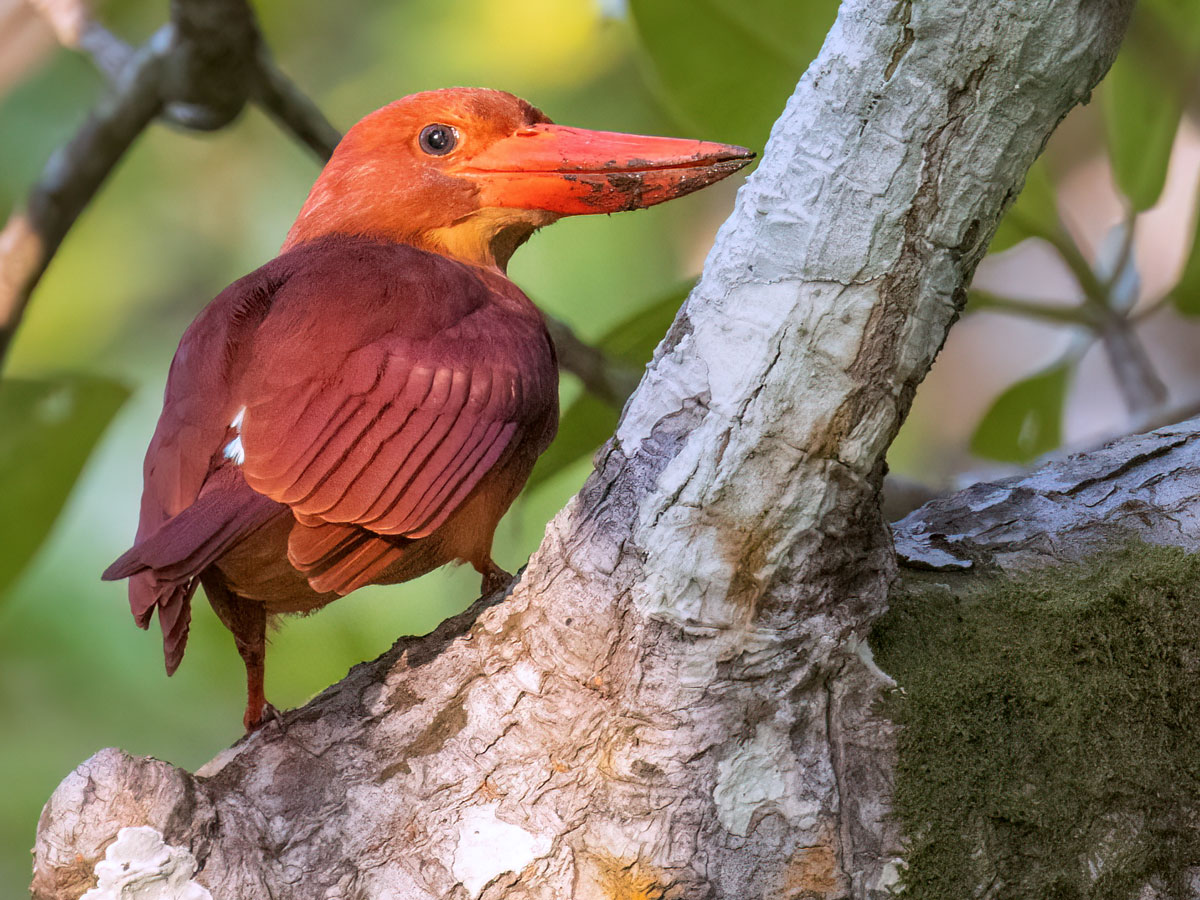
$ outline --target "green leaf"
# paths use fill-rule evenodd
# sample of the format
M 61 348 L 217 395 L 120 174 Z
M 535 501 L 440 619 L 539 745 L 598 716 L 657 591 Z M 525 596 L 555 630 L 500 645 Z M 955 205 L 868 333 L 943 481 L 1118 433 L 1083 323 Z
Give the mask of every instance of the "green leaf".
M 1164 186 L 1172 147 L 1182 115 L 1182 99 L 1176 86 L 1164 83 L 1157 68 L 1140 57 L 1135 46 L 1119 55 L 1101 86 L 1109 152 L 1117 186 L 1137 211 L 1148 209 L 1157 202 Z
M 558 435 L 546 453 L 540 457 L 527 484 L 527 490 L 532 490 L 581 458 L 595 452 L 614 432 L 619 420 L 619 410 L 590 394 L 584 393 L 564 411 L 560 419 Z M 645 365 L 662 339 L 692 287 L 690 282 L 674 289 L 614 327 L 595 345 L 614 360 L 634 366 Z
M 1136 9 L 1130 36 L 1140 38 L 1143 33 L 1161 48 L 1168 40 L 1178 46 L 1176 52 L 1194 56 L 1200 53 L 1200 15 L 1195 0 L 1143 0 Z
M 1200 193 L 1195 200 L 1196 206 L 1193 212 L 1192 229 L 1193 227 L 1192 243 L 1182 273 L 1171 294 L 1176 309 L 1183 315 L 1192 316 L 1200 315 Z
M 97 440 L 129 394 L 119 383 L 102 378 L 78 375 L 67 375 L 50 379 L 5 379 L 0 382 L 0 595 L 15 581 L 46 538 Z
M 670 104 L 707 139 L 728 141 L 759 149 L 808 64 L 816 54 L 837 13 L 837 0 L 654 0 L 630 0 L 630 12 L 644 52 Z
M 1043 157 L 1037 160 L 1029 170 L 1020 193 L 1001 221 L 989 247 L 989 252 L 999 252 L 1013 246 L 1030 237 L 1045 237 L 1060 228 L 1055 189 Z
M 1070 364 L 1060 363 L 1014 384 L 999 395 L 978 425 L 970 443 L 971 451 L 977 455 L 1004 462 L 1027 463 L 1059 446 L 1061 442 L 1061 425 L 1063 409 L 1070 376 Z

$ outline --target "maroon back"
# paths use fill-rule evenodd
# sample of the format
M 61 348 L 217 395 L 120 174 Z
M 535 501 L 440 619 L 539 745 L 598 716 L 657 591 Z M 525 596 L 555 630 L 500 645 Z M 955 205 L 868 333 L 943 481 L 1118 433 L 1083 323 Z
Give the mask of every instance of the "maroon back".
M 130 578 L 131 609 L 143 628 L 158 607 L 169 671 L 178 664 L 186 638 L 189 601 L 200 572 L 243 534 L 288 509 L 306 524 L 347 523 L 381 534 L 420 539 L 438 528 L 489 470 L 522 442 L 540 452 L 552 439 L 557 421 L 557 379 L 553 351 L 540 313 L 516 286 L 500 275 L 401 244 L 334 236 L 298 246 L 227 288 L 195 319 L 180 343 L 168 379 L 162 415 L 146 455 L 141 517 L 136 544 L 105 576 Z

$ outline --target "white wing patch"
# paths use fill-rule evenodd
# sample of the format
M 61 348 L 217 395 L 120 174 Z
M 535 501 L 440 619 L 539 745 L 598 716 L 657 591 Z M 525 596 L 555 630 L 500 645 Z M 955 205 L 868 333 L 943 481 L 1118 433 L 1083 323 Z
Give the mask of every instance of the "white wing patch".
M 243 465 L 245 458 L 245 454 L 240 435 L 227 444 L 224 450 L 224 456 L 233 461 L 235 465 Z
M 240 434 L 247 407 L 243 406 L 239 410 L 229 425 L 240 433 L 224 447 L 224 457 L 231 460 L 238 466 L 243 465 L 245 458 L 245 453 Z

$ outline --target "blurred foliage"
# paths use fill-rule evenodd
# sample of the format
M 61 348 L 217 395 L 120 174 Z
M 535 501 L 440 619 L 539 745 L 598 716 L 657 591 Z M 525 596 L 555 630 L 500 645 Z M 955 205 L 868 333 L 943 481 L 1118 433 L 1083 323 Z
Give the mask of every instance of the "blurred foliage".
M 0 770 L 10 773 L 0 817 L 0 895 L 23 893 L 36 812 L 62 776 L 90 753 L 112 744 L 195 768 L 240 735 L 242 666 L 227 631 L 198 603 L 186 662 L 170 682 L 163 676 L 158 639 L 131 626 L 123 585 L 99 583 L 97 574 L 130 543 L 137 519 L 141 459 L 158 413 L 167 366 L 183 328 L 223 286 L 273 257 L 318 168 L 311 156 L 253 110 L 227 130 L 200 138 L 155 126 L 140 140 L 74 228 L 38 291 L 9 358 L 0 395 L 0 484 L 9 535 L 0 545 L 0 584 L 19 570 L 48 532 L 49 537 L 0 605 Z M 280 62 L 340 128 L 404 93 L 455 84 L 487 85 L 523 95 L 559 121 L 602 129 L 685 135 L 736 142 L 761 151 L 771 125 L 833 21 L 837 3 L 826 0 L 627 0 L 628 17 L 602 16 L 593 0 L 421 0 L 403 5 L 377 0 L 253 0 L 268 42 Z M 510 274 L 553 315 L 630 366 L 645 364 L 673 317 L 736 187 L 733 179 L 699 195 L 633 215 L 569 219 L 538 236 L 514 258 Z M 1195 101 L 1182 87 L 1200 59 L 1200 0 L 1142 0 L 1128 53 L 1101 92 L 1115 179 L 1135 212 L 1155 203 L 1181 117 Z M 425 632 L 476 597 L 478 578 L 462 569 L 440 571 L 409 585 L 362 590 L 315 616 L 289 621 L 275 634 L 269 655 L 268 693 L 279 706 L 295 706 L 342 676 L 349 665 L 382 652 L 396 635 Z M 0 102 L 0 214 L 17 204 L 52 151 L 81 121 L 103 86 L 85 60 L 57 51 Z M 561 434 L 496 536 L 497 560 L 516 569 L 539 542 L 547 521 L 586 477 L 591 454 L 612 431 L 619 414 L 564 378 Z M 981 455 L 1018 463 L 1058 446 L 1067 387 L 1077 378 L 1078 348 L 1001 393 L 976 429 L 971 448 Z M 1059 218 L 1053 169 L 1039 161 L 997 233 L 993 252 L 1036 238 L 1055 247 L 1090 293 L 1086 308 L 1047 317 L 1096 340 L 1094 308 L 1115 304 L 1115 286 L 1091 268 Z M 129 40 L 143 40 L 161 23 L 165 4 L 148 0 L 113 0 L 100 6 L 104 21 Z M 1187 315 L 1200 315 L 1199 236 L 1179 283 L 1166 299 Z M 122 399 L 121 383 L 133 393 L 102 439 L 100 434 Z M 52 385 L 71 393 L 70 413 L 62 416 Z M 1108 259 L 1108 271 L 1126 272 L 1128 260 Z
M 974 452 L 1005 462 L 1026 462 L 1054 449 L 1061 443 L 1061 418 L 1072 368 L 1068 365 L 1060 364 L 1014 384 L 999 395 L 978 425 L 970 444 Z
M 1133 210 L 1142 211 L 1153 206 L 1159 198 L 1165 183 L 1169 159 L 1182 114 L 1182 98 L 1140 57 L 1139 48 L 1135 43 L 1114 64 L 1105 81 L 1104 109 L 1109 151 L 1117 184 Z M 1148 97 L 1156 98 L 1154 102 L 1145 102 Z
M 797 76 L 815 56 L 837 13 L 837 0 L 748 0 L 630 0 L 629 8 L 648 61 L 668 105 L 688 124 L 693 124 L 713 139 L 759 148 L 797 83 Z
M 0 598 L 44 540 L 101 433 L 129 394 L 122 386 L 108 379 L 85 376 L 67 376 L 54 379 L 5 379 L 0 382 L 0 549 Z
M 528 482 L 527 490 L 535 490 L 542 484 L 584 457 L 590 457 L 600 445 L 612 435 L 618 422 L 619 410 L 588 393 L 583 393 L 562 411 L 558 437 L 538 462 Z M 634 366 L 643 366 L 650 361 L 653 351 L 669 327 L 693 285 L 689 283 L 673 290 L 624 321 L 594 342 L 594 346 L 603 351 L 614 361 Z
M 1181 313 L 1188 316 L 1200 316 L 1200 197 L 1197 197 L 1197 214 L 1193 222 L 1192 240 L 1187 253 L 1186 263 L 1172 293 L 1175 308 Z

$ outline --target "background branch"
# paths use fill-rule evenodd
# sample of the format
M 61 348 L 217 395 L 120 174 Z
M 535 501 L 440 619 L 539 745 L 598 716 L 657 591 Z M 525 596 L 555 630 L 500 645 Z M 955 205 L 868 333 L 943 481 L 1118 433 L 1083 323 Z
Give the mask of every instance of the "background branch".
M 110 90 L 72 140 L 53 156 L 30 194 L 25 211 L 13 214 L 0 235 L 0 367 L 36 286 L 69 229 L 141 131 L 158 116 L 185 129 L 208 131 L 228 126 L 250 99 L 260 105 L 279 125 L 323 161 L 330 157 L 342 136 L 310 98 L 274 63 L 246 0 L 172 0 L 170 23 L 136 52 L 97 22 L 83 0 L 31 0 L 64 46 L 86 53 L 110 80 Z M 558 345 L 561 368 L 579 377 L 587 390 L 619 408 L 635 388 L 639 375 L 578 339 L 567 324 L 553 320 L 548 323 Z
M 152 42 L 137 53 L 123 69 L 113 91 L 98 103 L 76 135 L 52 156 L 28 199 L 26 209 L 11 216 L 0 235 L 0 362 L 6 352 L 37 283 L 72 225 L 134 140 L 162 109 L 158 88 L 164 67 L 163 57 Z
M 624 365 L 610 357 L 602 351 L 580 340 L 566 322 L 547 316 L 547 326 L 556 349 L 560 368 L 578 377 L 588 391 L 600 399 L 620 409 L 638 385 L 642 374 L 640 369 Z
M 253 98 L 278 124 L 311 150 L 320 160 L 325 161 L 331 156 L 342 135 L 325 117 L 316 105 L 274 62 L 265 44 L 259 44 L 253 86 Z

